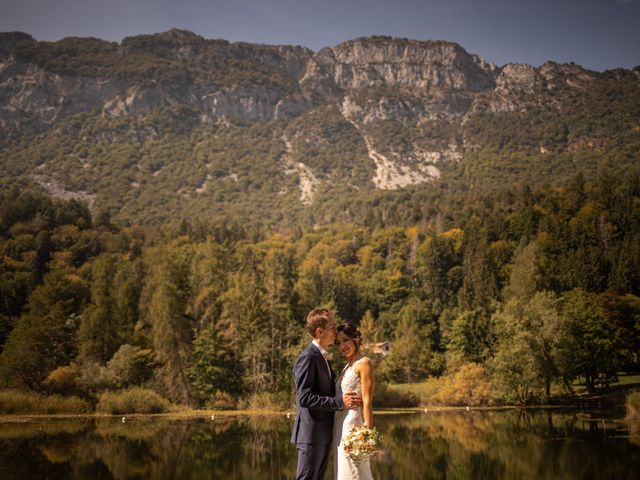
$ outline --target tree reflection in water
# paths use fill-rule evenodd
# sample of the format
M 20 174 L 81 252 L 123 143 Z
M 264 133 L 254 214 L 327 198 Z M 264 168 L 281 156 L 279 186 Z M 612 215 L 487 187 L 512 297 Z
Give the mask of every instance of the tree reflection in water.
M 282 416 L 234 416 L 215 419 L 171 419 L 163 417 L 133 417 L 123 424 L 119 418 L 0 422 L 0 479 L 44 478 L 184 479 L 289 479 L 295 476 L 296 450 L 289 442 L 292 421 Z M 640 444 L 637 431 L 623 422 L 578 412 L 556 412 L 539 410 L 380 415 L 376 417 L 377 426 L 384 436 L 384 453 L 371 464 L 376 479 L 581 479 L 634 478 L 634 472 L 640 471 Z

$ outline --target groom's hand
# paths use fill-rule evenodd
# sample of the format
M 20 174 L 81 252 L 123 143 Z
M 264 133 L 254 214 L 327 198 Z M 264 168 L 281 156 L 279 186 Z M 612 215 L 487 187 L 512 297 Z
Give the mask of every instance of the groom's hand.
M 362 405 L 362 400 L 360 395 L 355 392 L 348 392 L 343 394 L 343 401 L 345 409 L 354 409 Z

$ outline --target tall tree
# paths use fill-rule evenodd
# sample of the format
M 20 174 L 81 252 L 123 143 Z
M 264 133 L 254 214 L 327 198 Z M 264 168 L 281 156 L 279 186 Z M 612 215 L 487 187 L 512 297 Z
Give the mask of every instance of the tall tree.
M 36 288 L 30 297 L 26 313 L 19 318 L 15 327 L 11 333 L 0 356 L 0 382 L 7 386 L 37 389 L 42 388 L 41 382 L 46 378 L 47 374 L 59 366 L 66 365 L 76 354 L 74 339 L 77 327 L 76 318 L 88 299 L 88 289 L 86 283 L 72 270 L 66 269 L 53 271 L 45 276 L 44 283 Z
M 193 359 L 188 371 L 196 394 L 201 402 L 212 402 L 215 398 L 217 392 L 221 392 L 236 395 L 242 395 L 242 366 L 239 359 L 235 356 L 224 338 L 220 336 L 214 325 L 210 324 L 201 329 L 195 336 L 193 344 Z
M 478 220 L 474 219 L 469 228 L 465 229 L 463 270 L 464 272 L 463 283 L 460 293 L 459 303 L 461 307 L 470 310 L 476 308 L 488 308 L 493 300 L 499 294 L 498 273 L 492 257 L 487 233 L 479 224 Z
M 532 298 L 514 299 L 507 302 L 493 317 L 498 339 L 495 356 L 492 362 L 497 380 L 509 390 L 514 391 L 519 402 L 525 402 L 542 391 L 548 401 L 551 396 L 551 383 L 560 373 L 558 365 L 561 345 L 564 341 L 562 325 L 555 295 L 550 292 L 538 292 Z
M 160 364 L 158 375 L 166 394 L 173 401 L 190 405 L 194 403 L 187 370 L 190 361 L 193 320 L 185 314 L 189 294 L 188 273 L 188 248 L 175 242 L 167 246 L 150 250 L 147 254 L 148 273 L 142 296 L 142 319 L 149 327 L 151 340 L 157 359 Z
M 104 364 L 111 358 L 122 342 L 122 326 L 115 311 L 114 281 L 119 260 L 117 255 L 111 254 L 103 254 L 95 259 L 92 266 L 91 289 L 91 302 L 81 316 L 78 334 L 78 343 L 80 356 L 83 360 L 96 362 Z
M 399 317 L 395 331 L 391 354 L 387 357 L 382 365 L 382 372 L 385 377 L 396 382 L 402 381 L 412 383 L 424 379 L 429 372 L 435 326 L 431 320 L 430 312 L 425 303 L 416 298 L 411 298 L 398 314 Z
M 510 272 L 509 281 L 505 289 L 505 298 L 521 301 L 525 301 L 532 297 L 538 289 L 539 279 L 540 276 L 538 264 L 538 248 L 537 243 L 533 241 L 519 249 L 514 256 Z
M 624 349 L 620 342 L 620 336 L 616 331 L 616 326 L 606 318 L 603 310 L 598 304 L 596 295 L 580 289 L 576 289 L 563 294 L 561 312 L 563 319 L 564 340 L 561 346 L 560 368 L 569 375 L 583 376 L 589 394 L 594 394 L 600 384 L 606 385 L 617 378 L 617 373 L 624 363 Z

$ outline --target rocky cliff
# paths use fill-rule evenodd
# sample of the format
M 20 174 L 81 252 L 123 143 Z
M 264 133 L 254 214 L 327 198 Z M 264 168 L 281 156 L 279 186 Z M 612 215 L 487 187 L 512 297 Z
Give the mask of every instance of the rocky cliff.
M 473 95 L 491 93 L 492 98 L 481 103 L 493 111 L 513 110 L 513 101 L 503 98 L 532 92 L 562 84 L 583 89 L 595 74 L 574 66 L 547 64 L 538 69 L 525 65 L 509 65 L 499 68 L 449 42 L 420 41 L 382 37 L 356 39 L 315 53 L 300 47 L 252 45 L 205 39 L 189 32 L 173 30 L 166 33 L 127 38 L 119 45 L 106 42 L 96 48 L 94 39 L 65 39 L 56 43 L 38 42 L 25 33 L 0 33 L 0 124 L 5 135 L 11 132 L 33 132 L 69 115 L 98 110 L 109 116 L 142 115 L 159 108 L 182 104 L 196 108 L 210 121 L 265 121 L 295 117 L 322 103 L 334 101 L 339 103 L 352 92 L 374 87 L 410 90 L 413 99 L 393 108 L 376 103 L 368 116 L 379 118 L 389 115 L 432 118 L 435 112 L 463 114 L 471 108 Z

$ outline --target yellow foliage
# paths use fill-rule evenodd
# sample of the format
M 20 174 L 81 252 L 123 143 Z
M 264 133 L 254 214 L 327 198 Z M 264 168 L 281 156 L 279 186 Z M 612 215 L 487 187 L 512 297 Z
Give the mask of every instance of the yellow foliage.
M 443 238 L 449 239 L 454 241 L 454 248 L 456 252 L 459 252 L 462 247 L 462 245 L 464 238 L 464 233 L 462 229 L 458 228 L 453 228 L 441 234 Z
M 373 247 L 369 245 L 366 245 L 359 249 L 356 255 L 358 259 L 360 264 L 364 266 L 368 265 L 371 259 L 373 252 Z
M 492 243 L 491 243 L 490 247 L 492 250 L 497 251 L 504 249 L 508 249 L 510 248 L 508 242 L 504 240 L 499 240 Z
M 403 274 L 400 270 L 396 270 L 396 271 L 389 272 L 387 275 L 387 281 L 390 283 L 394 283 L 402 281 L 403 275 Z
M 52 259 L 50 263 L 51 265 L 51 270 L 62 269 L 65 267 L 73 265 L 73 253 L 67 249 L 63 251 L 57 251 L 52 254 Z
M 473 363 L 469 363 L 462 366 L 455 374 L 438 378 L 429 379 L 426 383 L 421 403 L 428 404 L 455 406 L 486 406 L 494 404 L 494 398 L 493 389 L 485 370 L 483 366 Z
M 64 277 L 71 283 L 73 283 L 79 286 L 84 286 L 85 282 L 79 275 L 75 274 L 68 274 Z
M 5 254 L 2 258 L 2 262 L 3 262 L 5 267 L 9 269 L 17 270 L 21 270 L 25 268 L 26 267 L 25 263 L 18 260 L 12 258 L 6 255 Z
M 413 227 L 408 227 L 405 232 L 406 235 L 408 239 L 412 240 L 416 238 L 419 234 L 419 230 L 417 226 L 411 226 Z
M 432 237 L 428 237 L 418 246 L 418 251 L 421 256 L 425 256 L 427 253 L 432 242 L 433 238 Z
M 302 262 L 300 269 L 301 272 L 307 272 L 312 271 L 318 267 L 319 262 L 313 258 L 306 256 Z
M 74 365 L 65 366 L 59 367 L 52 371 L 43 382 L 44 386 L 53 392 L 64 394 L 71 394 L 76 392 L 79 387 L 79 381 L 76 369 Z

